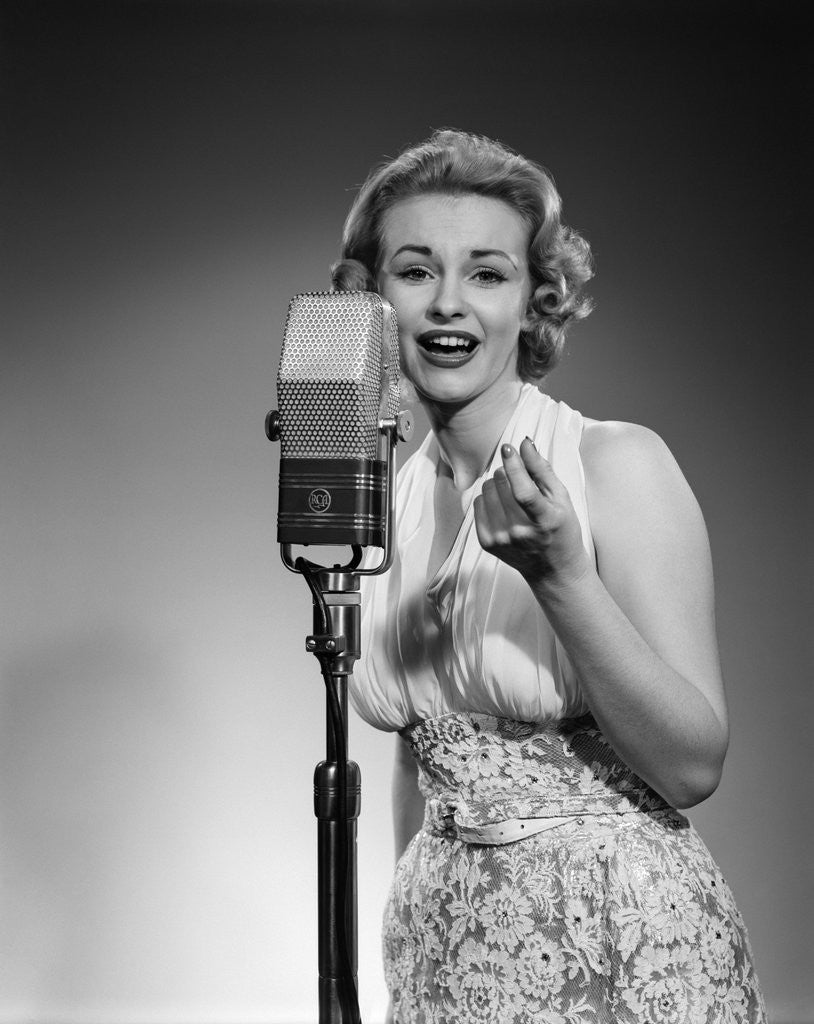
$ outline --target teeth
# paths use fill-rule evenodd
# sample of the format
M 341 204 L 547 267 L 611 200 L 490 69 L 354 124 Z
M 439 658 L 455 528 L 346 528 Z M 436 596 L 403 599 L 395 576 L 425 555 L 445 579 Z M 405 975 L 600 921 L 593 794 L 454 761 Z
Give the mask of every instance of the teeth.
M 437 336 L 429 340 L 430 344 L 434 344 L 449 348 L 469 348 L 472 343 L 469 339 L 456 336 Z

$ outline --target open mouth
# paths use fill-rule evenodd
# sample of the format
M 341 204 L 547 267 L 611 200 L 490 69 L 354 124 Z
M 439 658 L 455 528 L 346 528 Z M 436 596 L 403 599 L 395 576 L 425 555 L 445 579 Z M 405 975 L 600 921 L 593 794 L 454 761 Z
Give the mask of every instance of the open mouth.
M 422 336 L 419 340 L 421 347 L 428 353 L 435 356 L 455 358 L 471 354 L 479 344 L 476 339 L 467 335 L 436 334 Z

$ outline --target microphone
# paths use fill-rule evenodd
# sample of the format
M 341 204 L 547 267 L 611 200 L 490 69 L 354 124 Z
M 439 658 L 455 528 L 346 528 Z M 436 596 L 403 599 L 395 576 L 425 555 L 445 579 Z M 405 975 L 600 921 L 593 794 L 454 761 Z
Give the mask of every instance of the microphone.
M 395 313 L 390 305 L 374 292 L 309 292 L 296 295 L 289 304 L 277 382 L 278 409 L 267 416 L 266 431 L 271 440 L 281 440 L 277 538 L 280 545 L 340 545 L 389 547 L 391 529 L 390 516 L 393 495 L 392 450 L 397 435 L 402 441 L 413 433 L 410 412 L 400 410 L 398 329 Z
M 318 820 L 319 1019 L 327 1024 L 349 1024 L 360 1021 L 356 988 L 357 932 L 356 820 L 360 807 L 359 766 L 347 760 L 347 681 L 360 654 L 361 576 L 384 572 L 392 562 L 395 515 L 395 447 L 397 438 L 405 441 L 413 432 L 410 412 L 400 411 L 398 328 L 391 306 L 374 292 L 304 292 L 290 300 L 277 380 L 279 410 L 268 413 L 265 430 L 270 440 L 281 441 L 277 537 L 285 567 L 304 576 L 313 597 L 314 633 L 306 638 L 306 650 L 317 656 L 326 686 L 328 718 L 326 759 L 317 766 L 314 778 L 314 810 Z M 350 545 L 353 555 L 346 565 L 321 566 L 302 557 L 292 558 L 292 545 Z M 361 567 L 363 546 L 382 547 L 383 555 L 377 564 Z

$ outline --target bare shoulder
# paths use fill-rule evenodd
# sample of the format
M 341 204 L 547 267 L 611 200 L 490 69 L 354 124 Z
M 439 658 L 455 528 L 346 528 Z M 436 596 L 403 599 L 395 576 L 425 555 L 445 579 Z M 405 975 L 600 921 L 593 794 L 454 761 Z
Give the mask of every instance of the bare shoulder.
M 633 469 L 647 465 L 653 467 L 660 464 L 678 469 L 677 465 L 667 445 L 657 433 L 646 427 L 637 424 L 619 421 L 603 421 L 585 418 L 580 448 L 583 464 L 592 471 L 600 473 L 609 466 L 615 470 L 621 465 Z
M 586 419 L 580 449 L 585 475 L 587 497 L 592 528 L 602 533 L 608 532 L 618 539 L 619 533 L 629 531 L 641 538 L 639 530 L 643 528 L 648 532 L 670 533 L 677 530 L 687 536 L 696 535 L 705 542 L 706 534 L 700 509 L 693 493 L 669 447 L 656 432 L 637 424 L 615 421 L 602 421 Z
M 589 487 L 614 487 L 618 485 L 646 484 L 649 479 L 652 487 L 670 486 L 690 489 L 668 445 L 654 431 L 635 423 L 625 423 L 614 420 L 586 420 L 580 451 L 586 476 L 586 482 Z

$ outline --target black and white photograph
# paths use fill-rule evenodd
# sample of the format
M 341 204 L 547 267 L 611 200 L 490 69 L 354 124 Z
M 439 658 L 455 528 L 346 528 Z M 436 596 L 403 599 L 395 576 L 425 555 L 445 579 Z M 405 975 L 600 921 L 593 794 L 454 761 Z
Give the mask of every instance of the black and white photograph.
M 812 450 L 807 268 L 810 263 L 810 6 L 790 0 L 465 0 L 6 0 L 0 7 L 2 329 L 0 333 L 0 1024 L 814 1024 L 812 801 Z

